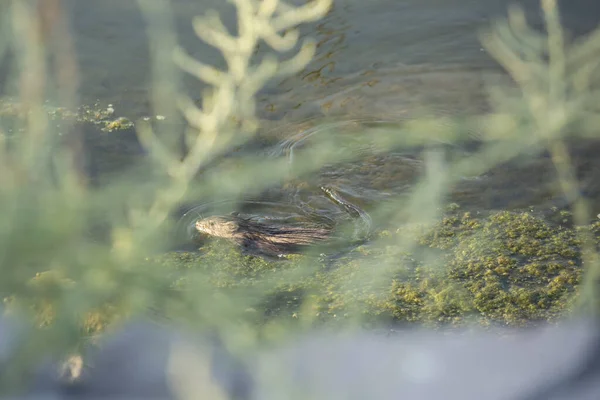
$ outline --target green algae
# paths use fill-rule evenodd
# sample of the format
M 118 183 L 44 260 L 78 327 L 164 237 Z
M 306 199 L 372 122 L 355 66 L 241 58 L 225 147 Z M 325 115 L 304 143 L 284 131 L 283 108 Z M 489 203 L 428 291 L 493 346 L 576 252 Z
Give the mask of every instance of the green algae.
M 556 210 L 547 215 L 528 211 L 516 212 L 501 211 L 476 216 L 451 206 L 435 225 L 402 227 L 396 231 L 380 231 L 378 240 L 357 248 L 331 265 L 319 258 L 298 255 L 277 261 L 242 255 L 236 247 L 221 241 L 215 241 L 205 246 L 200 254 L 178 253 L 162 255 L 160 261 L 180 271 L 198 271 L 214 290 L 246 290 L 246 300 L 242 307 L 252 307 L 260 323 L 273 318 L 289 319 L 303 317 L 324 322 L 345 320 L 373 324 L 402 322 L 419 323 L 432 326 L 459 325 L 474 321 L 484 325 L 528 325 L 543 321 L 553 321 L 564 316 L 570 311 L 582 275 L 580 245 L 575 228 L 552 220 L 564 220 L 568 213 Z M 415 234 L 416 246 L 411 253 L 398 246 L 399 234 Z M 177 287 L 185 289 L 187 280 L 184 272 L 177 281 Z M 593 223 L 590 228 L 597 235 L 600 223 Z

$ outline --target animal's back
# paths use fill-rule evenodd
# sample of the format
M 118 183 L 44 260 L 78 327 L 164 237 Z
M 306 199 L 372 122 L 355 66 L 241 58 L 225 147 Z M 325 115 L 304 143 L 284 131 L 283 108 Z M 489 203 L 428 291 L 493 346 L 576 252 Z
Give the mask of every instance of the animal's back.
M 272 255 L 297 252 L 307 246 L 328 239 L 331 233 L 331 229 L 315 225 L 298 226 L 288 225 L 270 224 L 234 215 L 226 217 L 212 217 L 199 221 L 196 226 L 201 228 L 201 232 L 212 236 L 216 236 L 232 240 L 249 250 L 255 250 Z

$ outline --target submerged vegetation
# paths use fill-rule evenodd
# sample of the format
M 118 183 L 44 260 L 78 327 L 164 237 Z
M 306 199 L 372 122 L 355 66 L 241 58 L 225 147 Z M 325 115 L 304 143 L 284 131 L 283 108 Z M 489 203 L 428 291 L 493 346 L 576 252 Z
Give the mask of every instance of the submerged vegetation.
M 542 1 L 548 24 L 545 34 L 531 30 L 519 9 L 511 9 L 509 22 L 499 22 L 482 40 L 514 80 L 512 87 L 489 87 L 491 112 L 468 119 L 432 116 L 363 129 L 378 153 L 422 151 L 422 168 L 400 169 L 375 155 L 371 165 L 364 161 L 365 144 L 348 138 L 348 151 L 342 151 L 332 127 L 323 123 L 323 131 L 311 145 L 286 147 L 289 154 L 279 157 L 236 152 L 260 136 L 261 121 L 255 116 L 255 96 L 271 78 L 300 75 L 317 50 L 313 40 L 300 41 L 297 25 L 318 20 L 329 12 L 332 0 L 314 0 L 296 8 L 275 0 L 234 0 L 238 15 L 238 35 L 230 34 L 215 12 L 193 21 L 197 36 L 223 53 L 228 70 L 222 70 L 194 59 L 177 46 L 172 36 L 161 34 L 169 10 L 158 2 L 138 2 L 148 23 L 153 59 L 154 107 L 157 115 L 172 115 L 176 104 L 187 123 L 178 132 L 158 118 L 133 121 L 115 117 L 112 108 L 74 112 L 44 107 L 53 80 L 44 81 L 47 53 L 61 51 L 57 62 L 68 63 L 74 55 L 56 44 L 65 38 L 56 33 L 55 41 L 44 42 L 36 25 L 38 16 L 31 6 L 17 0 L 1 7 L 3 28 L 11 32 L 13 41 L 0 43 L 0 57 L 10 45 L 17 67 L 18 107 L 7 103 L 0 106 L 0 273 L 0 289 L 7 311 L 31 322 L 31 332 L 15 351 L 15 372 L 3 378 L 14 383 L 28 362 L 49 352 L 65 354 L 126 319 L 141 316 L 200 329 L 217 329 L 229 343 L 250 346 L 272 334 L 284 336 L 320 325 L 377 327 L 400 323 L 417 323 L 435 327 L 472 324 L 522 326 L 557 320 L 574 312 L 598 313 L 597 285 L 600 222 L 592 218 L 568 145 L 569 140 L 595 140 L 598 97 L 596 93 L 600 30 L 579 43 L 567 43 L 560 26 L 554 0 Z M 366 201 L 375 226 L 368 239 L 334 247 L 315 247 L 306 252 L 270 259 L 245 254 L 234 244 L 214 238 L 196 242 L 192 251 L 175 251 L 181 204 L 205 204 L 228 200 L 235 205 L 273 190 L 314 215 L 325 208 L 314 196 L 302 201 L 297 194 L 311 185 L 310 176 L 339 178 L 344 161 L 357 163 L 346 170 L 371 183 L 363 189 L 383 194 L 384 202 Z M 477 179 L 509 160 L 537 159 L 545 151 L 555 169 L 555 183 L 566 200 L 564 209 L 543 204 L 501 210 L 454 204 L 453 190 L 467 177 Z M 174 77 L 179 69 L 207 83 L 201 105 L 177 88 Z M 277 54 L 300 48 L 294 57 L 280 62 L 273 54 L 254 64 L 257 44 L 266 43 Z M 457 147 L 476 142 L 462 157 L 449 157 L 443 144 Z M 389 181 L 406 177 L 401 190 L 386 192 Z M 103 179 L 89 180 L 91 167 Z

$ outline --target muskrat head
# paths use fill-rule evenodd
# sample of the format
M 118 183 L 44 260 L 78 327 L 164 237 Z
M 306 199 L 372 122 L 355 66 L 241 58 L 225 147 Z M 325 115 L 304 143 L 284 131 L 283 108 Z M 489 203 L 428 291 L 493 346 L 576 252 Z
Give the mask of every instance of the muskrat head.
M 236 232 L 238 229 L 238 224 L 233 220 L 229 218 L 217 216 L 213 216 L 202 219 L 199 219 L 195 224 L 196 230 L 201 233 L 213 236 L 226 238 L 230 238 L 234 237 Z

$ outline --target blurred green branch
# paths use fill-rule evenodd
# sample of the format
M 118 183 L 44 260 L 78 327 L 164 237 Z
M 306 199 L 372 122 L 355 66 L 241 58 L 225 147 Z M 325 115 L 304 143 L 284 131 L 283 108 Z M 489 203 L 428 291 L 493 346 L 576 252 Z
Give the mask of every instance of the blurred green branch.
M 508 18 L 482 39 L 487 49 L 511 75 L 517 87 L 490 88 L 493 112 L 467 121 L 431 116 L 384 128 L 364 128 L 363 139 L 340 146 L 341 128 L 327 126 L 291 157 L 239 156 L 234 163 L 211 165 L 232 148 L 255 137 L 258 126 L 254 96 L 270 79 L 297 73 L 308 64 L 317 49 L 313 40 L 300 41 L 297 25 L 324 17 L 333 0 L 315 0 L 297 8 L 277 0 L 236 0 L 238 36 L 230 34 L 215 11 L 193 20 L 195 34 L 224 54 L 227 70 L 196 60 L 179 47 L 169 19 L 169 2 L 138 1 L 147 21 L 153 59 L 154 109 L 178 108 L 189 126 L 184 135 L 188 151 L 183 157 L 172 148 L 173 137 L 158 134 L 148 121 L 137 122 L 139 139 L 150 155 L 144 161 L 152 180 L 127 175 L 105 188 L 87 188 L 77 176 L 74 149 L 64 146 L 42 107 L 51 77 L 46 76 L 46 48 L 36 31 L 35 12 L 27 3 L 14 0 L 7 9 L 14 40 L 24 117 L 12 133 L 0 125 L 0 273 L 0 290 L 10 309 L 31 317 L 44 331 L 35 333 L 17 355 L 28 361 L 54 345 L 57 352 L 73 348 L 73 344 L 133 315 L 154 313 L 162 318 L 179 318 L 193 325 L 221 325 L 240 342 L 251 341 L 269 329 L 289 335 L 297 319 L 308 327 L 327 310 L 337 319 L 337 310 L 344 310 L 356 324 L 369 316 L 365 305 L 399 319 L 428 314 L 428 321 L 453 321 L 474 310 L 504 321 L 520 321 L 545 306 L 559 308 L 578 278 L 574 265 L 580 254 L 572 248 L 582 244 L 586 278 L 579 300 L 581 308 L 597 314 L 599 265 L 593 235 L 586 229 L 577 229 L 578 240 L 527 214 L 496 213 L 488 220 L 474 218 L 467 212 L 448 213 L 443 202 L 464 176 L 478 176 L 520 156 L 548 150 L 562 190 L 574 205 L 576 225 L 590 227 L 589 209 L 582 198 L 566 139 L 597 136 L 598 107 L 597 70 L 600 60 L 600 31 L 577 43 L 569 44 L 561 29 L 554 1 L 543 1 L 548 33 L 536 32 L 527 25 L 522 11 L 512 7 Z M 338 272 L 325 270 L 317 247 L 305 257 L 284 258 L 277 264 L 207 245 L 207 260 L 183 252 L 166 262 L 153 258 L 166 248 L 170 212 L 181 202 L 208 198 L 227 199 L 259 194 L 285 178 L 298 179 L 317 174 L 324 166 L 359 161 L 367 144 L 377 151 L 424 149 L 422 180 L 411 185 L 410 196 L 393 197 L 369 214 L 388 226 L 366 246 L 354 249 Z M 276 328 L 260 305 L 279 295 L 290 304 L 305 302 Z M 180 70 L 208 84 L 199 106 L 172 83 Z M 528 293 L 521 286 L 502 291 L 512 272 L 520 285 L 530 271 L 543 277 L 544 290 Z M 445 149 L 473 140 L 470 131 L 477 130 L 479 149 L 455 161 L 445 160 Z M 298 51 L 286 60 L 279 60 L 272 54 L 253 64 L 254 51 L 261 40 L 276 52 Z M 513 259 L 533 254 L 538 258 L 518 272 Z M 98 225 L 107 226 L 106 237 L 97 238 L 92 231 Z M 453 244 L 452 257 L 441 257 L 435 252 Z M 429 236 L 414 233 L 432 228 L 438 229 Z M 253 331 L 249 323 L 268 321 Z M 509 314 L 517 305 L 528 309 Z M 539 255 L 548 246 L 551 256 Z M 450 259 L 452 267 L 440 264 Z M 427 255 L 417 261 L 419 251 Z
M 234 2 L 237 8 L 239 36 L 229 34 L 216 13 L 210 11 L 204 19 L 199 17 L 194 20 L 194 28 L 197 36 L 221 51 L 229 67 L 228 71 L 222 71 L 189 57 L 182 48 L 177 47 L 174 52 L 174 60 L 182 69 L 212 86 L 204 95 L 202 109 L 197 108 L 190 98 L 180 94 L 179 106 L 190 126 L 196 129 L 185 135 L 189 151 L 182 161 L 161 144 L 148 125 L 140 124 L 138 132 L 141 141 L 172 179 L 170 186 L 157 193 L 157 199 L 148 214 L 133 221 L 135 225 L 143 226 L 143 230 L 153 231 L 164 221 L 172 207 L 183 198 L 190 182 L 204 164 L 230 147 L 236 136 L 245 132 L 252 134 L 256 129 L 254 97 L 267 81 L 277 76 L 290 75 L 302 69 L 311 59 L 315 50 L 314 41 L 306 39 L 295 57 L 283 62 L 278 61 L 271 55 L 252 68 L 249 64 L 258 42 L 262 39 L 277 51 L 291 50 L 298 42 L 298 33 L 293 28 L 300 23 L 313 21 L 325 15 L 332 4 L 332 0 L 315 0 L 295 9 L 277 0 L 265 1 L 238 0 Z M 231 122 L 232 118 L 241 122 L 241 131 L 233 129 Z M 280 31 L 286 31 L 280 36 Z
M 572 132 L 575 124 L 587 118 L 596 118 L 597 96 L 593 79 L 600 62 L 600 31 L 596 31 L 584 40 L 571 46 L 567 45 L 559 17 L 556 0 L 541 0 L 548 33 L 538 33 L 528 27 L 522 9 L 516 6 L 510 8 L 508 21 L 497 24 L 494 32 L 483 37 L 483 42 L 488 50 L 504 67 L 518 84 L 522 92 L 522 101 L 516 101 L 529 112 L 526 130 L 549 151 L 556 170 L 559 184 L 569 203 L 573 204 L 575 223 L 580 226 L 589 225 L 591 216 L 588 204 L 581 196 L 579 184 L 565 140 Z M 600 316 L 600 260 L 595 248 L 593 238 L 587 230 L 579 230 L 583 247 L 583 261 L 587 271 L 579 301 L 579 310 Z M 516 99 L 505 96 L 501 103 L 506 104 Z

